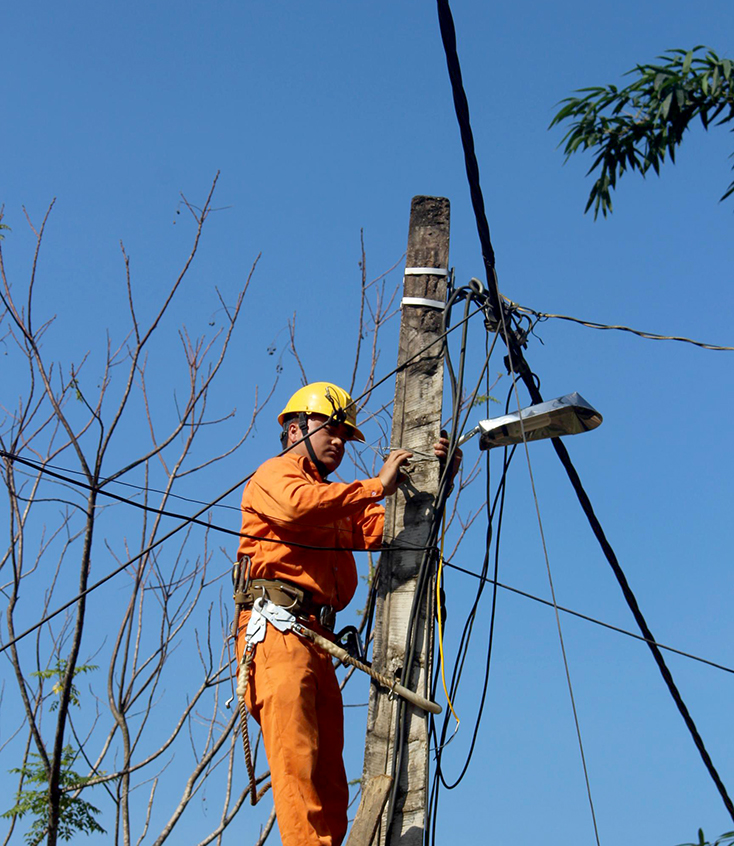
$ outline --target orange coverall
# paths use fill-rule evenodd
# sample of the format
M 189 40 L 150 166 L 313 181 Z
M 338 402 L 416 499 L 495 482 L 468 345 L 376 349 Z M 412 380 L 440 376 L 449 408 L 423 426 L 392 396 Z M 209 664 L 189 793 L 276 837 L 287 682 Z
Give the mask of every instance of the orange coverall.
M 282 633 L 269 624 L 264 641 L 256 646 L 245 698 L 248 710 L 260 725 L 271 774 L 276 812 L 283 846 L 339 846 L 347 829 L 348 786 L 343 763 L 343 703 L 330 656 L 294 632 Z M 382 483 L 376 478 L 348 483 L 325 483 L 309 459 L 289 452 L 264 462 L 244 489 L 242 504 L 242 534 L 237 557 L 251 556 L 251 578 L 282 579 L 310 591 L 314 602 L 343 609 L 351 599 L 359 582 L 351 549 L 376 549 L 382 542 L 384 510 L 378 501 L 383 495 Z M 249 612 L 242 613 L 236 654 L 241 661 Z M 297 542 L 313 548 L 303 548 L 266 540 Z M 311 616 L 307 625 L 328 636 Z

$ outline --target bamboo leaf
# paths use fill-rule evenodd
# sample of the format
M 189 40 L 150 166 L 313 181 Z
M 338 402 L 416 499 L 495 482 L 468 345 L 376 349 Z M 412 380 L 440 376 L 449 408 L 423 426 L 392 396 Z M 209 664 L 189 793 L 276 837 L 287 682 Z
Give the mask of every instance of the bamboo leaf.
M 663 118 L 667 119 L 669 114 L 670 107 L 672 102 L 673 92 L 671 92 L 664 100 L 660 110 Z
M 611 213 L 611 193 L 622 174 L 637 169 L 643 176 L 651 168 L 659 175 L 667 153 L 674 163 L 676 149 L 694 117 L 698 116 L 706 130 L 718 119 L 717 125 L 734 121 L 734 103 L 729 85 L 734 67 L 734 60 L 720 60 L 712 49 L 697 45 L 691 49 L 674 48 L 657 57 L 656 63 L 638 64 L 624 75 L 633 77 L 626 87 L 600 86 L 577 89 L 580 98 L 570 98 L 560 101 L 550 127 L 565 121 L 572 123 L 561 144 L 567 159 L 580 150 L 591 150 L 594 159 L 586 175 L 598 174 L 584 211 L 594 208 L 594 215 Z M 721 199 L 726 199 L 734 193 L 733 182 Z

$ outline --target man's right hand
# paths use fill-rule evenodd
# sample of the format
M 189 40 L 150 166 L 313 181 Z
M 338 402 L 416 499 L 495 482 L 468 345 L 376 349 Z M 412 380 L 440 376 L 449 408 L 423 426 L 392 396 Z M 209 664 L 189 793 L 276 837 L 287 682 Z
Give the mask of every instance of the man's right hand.
M 384 495 L 388 496 L 396 492 L 399 484 L 405 480 L 405 474 L 401 473 L 400 468 L 405 465 L 412 456 L 412 452 L 400 449 L 390 453 L 385 462 L 377 477 L 382 482 Z

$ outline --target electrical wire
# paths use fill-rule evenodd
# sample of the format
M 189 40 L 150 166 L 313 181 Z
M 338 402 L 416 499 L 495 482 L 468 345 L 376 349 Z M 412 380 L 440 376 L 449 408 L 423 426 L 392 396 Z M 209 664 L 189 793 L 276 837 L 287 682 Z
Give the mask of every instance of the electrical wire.
M 444 562 L 444 567 L 453 569 L 464 574 L 491 584 L 495 584 L 499 588 L 550 607 L 556 607 L 560 611 L 591 623 L 611 630 L 637 640 L 647 643 L 647 639 L 641 635 L 574 610 L 560 605 L 554 606 L 552 601 L 542 598 L 520 589 L 502 583 L 460 566 L 449 560 Z M 734 668 L 730 667 L 659 642 L 655 642 L 656 647 L 734 675 Z
M 227 535 L 296 548 L 325 551 L 366 551 L 361 547 L 313 545 L 295 541 L 249 534 L 194 517 L 148 505 L 126 498 L 79 480 L 68 477 L 46 469 L 43 465 L 29 460 L 17 455 L 0 450 L 0 456 L 35 469 L 42 473 L 89 491 L 94 490 L 99 494 L 146 512 L 161 516 L 182 520 L 186 524 L 198 525 Z M 223 496 L 227 496 L 249 480 L 255 474 L 253 472 L 240 481 Z M 397 548 L 422 552 L 423 547 L 404 546 L 396 543 L 393 548 Z M 208 502 L 200 514 L 217 504 Z
M 616 577 L 626 601 L 639 627 L 673 699 L 684 721 L 704 763 L 730 815 L 734 820 L 734 805 L 716 769 L 694 721 L 680 693 L 660 650 L 656 645 L 657 641 L 650 630 L 613 549 L 608 541 L 564 444 L 556 437 L 552 442 L 555 450 L 567 474 L 589 523 Z
M 504 319 L 506 307 L 500 296 L 494 269 L 494 254 L 491 244 L 479 179 L 466 97 L 462 84 L 457 52 L 455 30 L 448 0 L 437 0 L 439 20 L 457 118 L 459 124 L 469 185 L 483 257 L 488 276 L 490 305 Z M 730 815 L 734 820 L 734 807 L 706 749 L 689 712 L 655 643 L 624 574 L 593 510 L 565 447 L 558 438 L 553 438 L 553 445 L 570 479 L 589 522 L 613 570 L 625 597 L 645 638 L 669 690 Z M 536 377 L 525 362 L 518 338 L 503 329 L 503 336 L 508 348 L 507 360 L 526 386 L 535 404 L 542 400 Z
M 214 526 L 197 518 L 246 483 L 254 474 L 254 470 L 210 502 L 192 516 L 179 515 L 174 512 L 163 511 L 114 494 L 99 487 L 61 476 L 64 481 L 75 484 L 146 511 L 151 511 L 183 520 L 179 525 L 150 544 L 140 552 L 54 610 L 43 617 L 33 625 L 1 646 L 0 653 L 5 651 L 95 590 L 99 588 L 175 534 L 192 523 L 215 529 L 241 538 L 243 533 Z M 392 376 L 406 368 L 412 361 L 439 342 L 445 342 L 445 337 L 482 310 L 478 308 L 463 320 L 441 334 L 412 356 L 404 361 L 352 401 L 356 404 Z M 2 450 L 0 454 L 9 461 L 17 461 L 44 472 L 44 466 Z M 423 551 L 422 547 L 403 547 Z M 305 546 L 291 541 L 290 546 Z M 48 471 L 48 475 L 59 476 L 53 471 Z M 263 540 L 270 540 L 277 543 L 274 539 L 253 538 Z M 285 452 L 297 445 L 293 443 Z M 328 425 L 327 421 L 318 428 Z
M 438 490 L 434 503 L 432 519 L 426 539 L 426 550 L 423 555 L 416 574 L 411 607 L 409 614 L 403 656 L 402 678 L 405 684 L 411 677 L 419 638 L 419 625 L 423 609 L 428 619 L 433 618 L 433 592 L 430 588 L 437 562 L 436 545 L 443 515 L 451 486 L 451 469 L 460 431 L 456 428 L 461 406 L 461 392 L 455 391 L 453 372 L 449 370 L 452 381 L 453 398 L 451 419 L 454 427 L 450 435 L 446 461 L 439 479 Z M 402 700 L 395 703 L 395 738 L 391 769 L 393 783 L 387 805 L 385 829 L 390 831 L 394 822 L 409 727 L 409 712 Z M 461 360 L 460 371 L 462 378 L 466 351 L 467 324 L 470 317 L 471 299 L 467 297 L 464 318 L 455 325 L 463 326 L 461 340 Z M 444 328 L 449 324 L 451 309 L 456 298 L 450 291 L 443 315 L 443 331 L 440 336 L 446 337 L 450 330 Z M 424 684 L 426 695 L 431 682 L 429 676 L 425 673 Z M 473 313 L 481 311 L 481 307 Z
M 508 320 L 505 315 L 506 307 L 500 298 L 495 269 L 495 261 L 484 204 L 469 115 L 468 104 L 462 81 L 457 49 L 455 28 L 448 0 L 437 0 L 439 22 L 456 114 L 459 125 L 467 175 L 483 257 L 489 285 L 488 298 L 494 314 L 501 316 L 501 330 L 508 347 L 508 370 L 513 371 L 512 356 L 515 336 L 508 335 Z M 587 785 L 587 789 L 597 842 L 599 843 L 598 833 L 581 741 L 580 732 L 578 734 Z M 567 667 L 567 676 L 570 688 L 570 678 Z M 558 619 L 559 631 L 560 636 L 560 619 Z M 513 373 L 513 385 L 515 380 Z
M 436 578 L 436 594 L 435 601 L 436 605 L 440 669 L 440 673 L 444 692 L 450 711 L 453 715 L 456 722 L 455 732 L 460 724 L 460 719 L 456 712 L 446 684 L 445 670 L 444 639 L 442 587 L 443 578 L 444 556 L 445 526 L 445 513 L 444 511 L 439 552 L 438 572 Z
M 43 617 L 36 623 L 0 647 L 0 653 L 5 651 L 80 600 L 109 581 L 128 567 L 145 556 L 153 549 L 160 545 L 195 520 L 211 506 L 206 506 L 194 515 L 154 541 L 139 553 L 129 559 L 92 585 L 87 587 L 71 599 Z M 227 496 L 243 484 L 238 482 L 218 497 L 213 504 Z
M 206 506 L 205 510 L 217 506 L 239 511 L 238 506 L 218 505 L 223 496 L 207 503 L 200 500 L 191 499 L 145 486 L 140 486 L 120 481 L 115 478 L 99 478 L 96 485 L 79 482 L 64 474 L 69 473 L 82 475 L 80 471 L 65 469 L 63 474 L 58 474 L 46 468 L 60 469 L 54 465 L 30 461 L 16 454 L 0 449 L 0 456 L 12 461 L 17 461 L 51 476 L 89 490 L 94 490 L 119 501 L 150 512 L 186 520 L 185 515 L 165 511 L 138 503 L 131 499 L 112 494 L 103 490 L 104 485 L 111 483 L 128 486 L 143 491 L 151 491 Z M 481 311 L 481 306 L 463 320 L 448 329 L 373 384 L 362 394 L 352 399 L 351 405 L 356 405 L 389 378 L 400 372 L 416 358 L 438 343 L 444 341 L 448 335 Z M 254 471 L 238 481 L 235 488 L 246 483 L 254 475 Z M 204 523 L 199 523 L 232 534 L 241 534 L 223 528 Z M 303 440 L 301 439 L 283 451 L 287 452 Z M 328 424 L 328 421 L 312 431 L 315 433 Z
M 538 524 L 549 586 L 553 603 L 559 641 L 571 704 L 587 794 L 596 843 L 600 846 L 600 839 L 590 780 L 573 686 L 558 608 L 548 552 L 529 450 L 522 413 L 518 414 L 523 444 Z M 518 412 L 521 408 L 513 359 L 513 344 L 508 343 L 508 360 Z M 509 337 L 507 331 L 505 311 L 501 309 L 501 317 L 505 338 Z M 496 275 L 494 281 L 498 291 Z
M 493 542 L 495 547 L 494 566 L 494 581 L 498 580 L 499 550 L 508 469 L 515 451 L 514 447 L 510 450 L 504 449 L 503 467 L 496 493 L 490 506 L 490 494 L 491 478 L 489 460 L 491 454 L 487 451 L 487 486 L 486 495 L 488 524 L 485 546 L 485 554 L 482 567 L 482 574 L 486 577 L 491 549 Z M 452 678 L 451 689 L 454 693 L 458 690 L 477 612 L 483 589 L 481 583 L 467 616 L 457 652 L 454 674 Z M 490 619 L 485 676 L 482 698 L 485 696 L 491 658 L 496 600 L 496 588 L 492 597 L 492 608 Z M 471 749 L 458 780 L 450 785 L 446 782 L 441 771 L 440 755 L 437 756 L 437 772 L 445 787 L 452 790 L 461 781 L 471 758 Z M 439 750 L 443 748 L 445 739 L 446 725 L 444 724 Z M 481 705 L 473 732 L 475 737 L 482 709 Z M 494 530 L 495 513 L 498 509 L 497 530 Z
M 427 813 L 426 841 L 435 843 L 440 791 L 442 786 L 449 790 L 454 789 L 461 783 L 470 765 L 486 700 L 493 647 L 497 602 L 497 588 L 495 584 L 492 594 L 484 677 L 479 705 L 473 727 L 470 747 L 458 776 L 449 784 L 443 770 L 443 758 L 444 750 L 450 741 L 446 740 L 448 717 L 444 717 L 440 740 L 437 736 L 434 719 L 432 723 L 432 734 L 436 751 L 435 769 Z M 503 449 L 503 468 L 496 494 L 490 503 L 490 453 L 487 451 L 487 533 L 481 574 L 486 578 L 492 543 L 495 547 L 494 564 L 494 579 L 486 582 L 497 581 L 499 562 L 499 549 L 508 468 L 516 449 Z M 484 585 L 481 581 L 469 613 L 465 621 L 456 656 L 450 690 L 453 696 L 457 694 L 469 648 L 475 620 Z M 499 502 L 499 513 L 496 532 L 493 525 Z
M 208 504 L 202 500 L 185 496 L 169 491 L 152 487 L 148 485 L 140 485 L 114 478 L 101 477 L 99 481 L 100 487 L 104 485 L 113 484 L 148 493 L 155 493 L 163 495 L 167 498 L 175 499 L 197 505 Z M 86 474 L 81 471 L 49 463 L 35 462 L 28 465 L 45 473 L 45 467 L 58 472 L 63 480 L 73 484 L 74 480 L 69 476 L 85 476 Z M 214 507 L 240 512 L 240 507 L 221 503 L 216 503 Z M 16 454 L 0 450 L 0 457 L 6 457 L 12 460 L 19 457 Z M 128 499 L 123 499 L 124 502 L 132 502 Z
M 664 335 L 639 330 L 623 325 L 609 325 L 581 319 L 566 315 L 545 313 L 517 304 L 504 295 L 503 300 L 514 310 L 527 314 L 531 314 L 541 321 L 545 321 L 549 319 L 558 319 L 576 323 L 583 326 L 600 330 L 613 330 L 627 332 L 645 339 L 674 341 L 688 343 L 704 349 L 716 351 L 734 351 L 734 347 L 715 345 L 680 336 Z
M 452 395 L 452 437 L 450 441 L 450 451 L 454 450 L 464 424 L 461 420 L 461 411 L 463 395 L 463 386 L 467 346 L 466 331 L 462 333 L 458 376 L 454 371 L 449 348 L 445 348 L 446 367 L 450 382 Z M 449 293 L 443 319 L 444 327 L 450 323 L 452 309 L 463 297 L 465 301 L 465 314 L 470 307 L 471 302 L 478 292 L 476 286 L 469 285 Z M 403 738 L 405 734 L 403 723 L 398 722 L 398 739 L 395 745 L 395 764 L 392 771 L 394 779 L 400 777 L 402 762 Z M 466 404 L 466 412 L 465 416 L 469 414 L 488 368 L 489 361 L 496 342 L 496 335 L 491 347 L 487 349 L 487 355 L 477 385 Z M 428 817 L 435 817 L 438 795 L 438 779 L 434 779 L 428 804 Z M 445 737 L 450 712 L 445 712 L 444 731 L 440 742 L 434 741 L 437 752 L 437 768 L 440 772 L 440 753 L 447 744 Z M 463 657 L 454 668 L 449 701 L 454 697 L 457 687 L 457 669 L 460 676 L 463 663 Z M 475 614 L 471 614 L 465 625 L 465 634 L 467 647 Z M 437 688 L 439 673 L 437 669 L 432 688 L 432 694 Z M 435 725 L 432 719 L 429 725 L 430 735 L 435 738 Z M 474 728 L 473 736 L 475 740 L 483 702 L 480 705 L 480 713 Z M 388 805 L 388 822 L 392 820 L 392 806 Z M 484 586 L 480 583 L 478 592 L 480 596 Z M 451 467 L 451 456 L 447 461 L 447 467 Z M 426 830 L 426 835 L 431 829 L 430 825 Z M 392 800 L 396 794 L 394 790 Z M 490 627 L 493 631 L 493 622 Z

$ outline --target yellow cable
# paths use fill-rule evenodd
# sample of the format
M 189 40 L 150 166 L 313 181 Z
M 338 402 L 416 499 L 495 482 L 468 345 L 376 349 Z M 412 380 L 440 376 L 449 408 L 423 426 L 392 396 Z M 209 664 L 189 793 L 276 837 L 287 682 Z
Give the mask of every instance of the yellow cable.
M 455 711 L 447 689 L 445 674 L 445 667 L 443 645 L 443 633 L 441 603 L 441 586 L 444 560 L 443 555 L 446 517 L 444 512 L 442 523 L 439 563 L 436 585 L 437 616 L 438 622 L 438 637 L 442 680 L 444 692 L 451 712 L 455 718 L 458 730 L 460 720 Z

